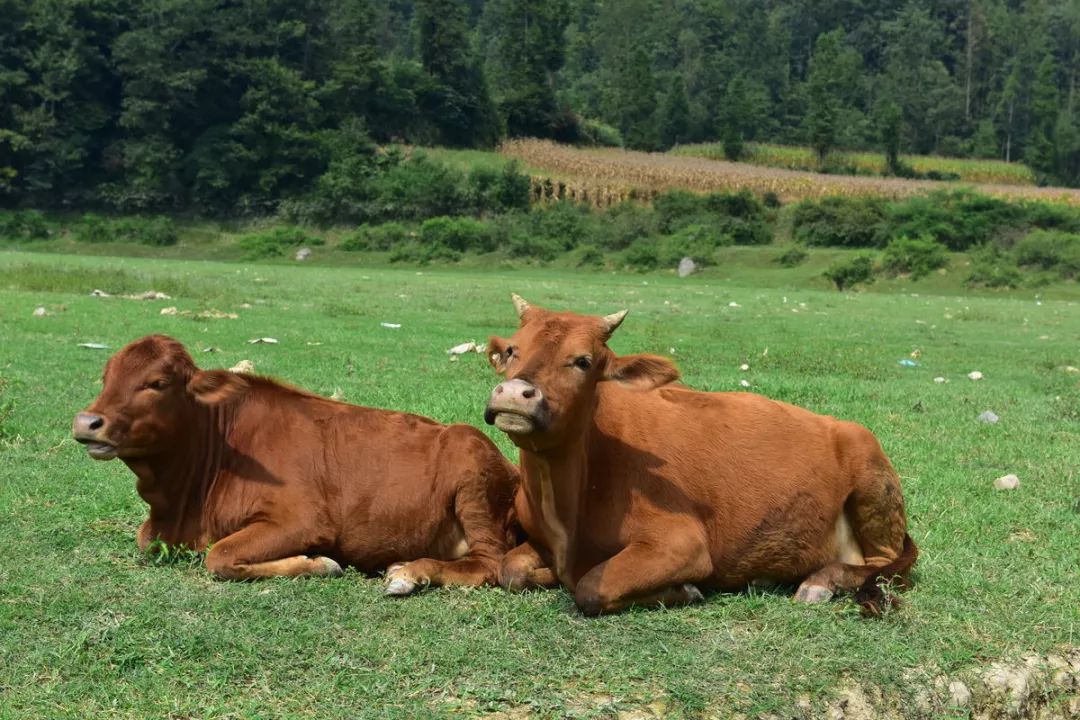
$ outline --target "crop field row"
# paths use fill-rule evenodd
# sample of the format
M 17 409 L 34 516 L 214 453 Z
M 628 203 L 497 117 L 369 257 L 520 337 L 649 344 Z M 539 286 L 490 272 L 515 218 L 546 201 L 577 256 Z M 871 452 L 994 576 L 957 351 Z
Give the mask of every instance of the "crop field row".
M 901 161 L 921 174 L 934 172 L 959 176 L 960 182 L 1014 185 L 1035 185 L 1035 178 L 1030 168 L 1021 163 L 1009 163 L 997 160 L 915 155 L 901 155 Z M 784 169 L 814 171 L 818 166 L 818 157 L 812 148 L 764 143 L 746 143 L 743 163 Z M 859 173 L 870 175 L 882 175 L 885 163 L 883 154 L 870 152 L 834 151 L 828 156 L 836 165 L 855 168 Z M 673 155 L 721 160 L 726 158 L 720 143 L 702 143 L 680 146 L 669 152 Z
M 544 140 L 510 140 L 500 147 L 500 155 L 520 161 L 534 177 L 534 184 L 554 187 L 552 192 L 538 192 L 543 197 L 583 199 L 594 205 L 630 198 L 646 199 L 657 192 L 677 188 L 700 192 L 749 190 L 757 194 L 775 193 L 783 202 L 837 195 L 848 196 L 870 195 L 897 198 L 919 194 L 949 186 L 937 181 L 834 175 L 756 166 L 750 164 L 658 153 L 647 153 L 613 149 L 577 148 Z M 971 184 L 966 186 L 985 194 L 1010 199 L 1046 201 L 1080 205 L 1080 190 L 1073 189 L 995 184 Z

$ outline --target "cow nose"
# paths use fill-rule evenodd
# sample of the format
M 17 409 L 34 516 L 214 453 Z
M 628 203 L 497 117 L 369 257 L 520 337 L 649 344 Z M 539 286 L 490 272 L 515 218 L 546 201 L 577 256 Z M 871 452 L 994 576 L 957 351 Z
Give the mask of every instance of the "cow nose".
M 506 407 L 519 406 L 525 408 L 534 407 L 542 401 L 543 395 L 539 388 L 523 380 L 517 379 L 511 379 L 503 382 L 496 386 L 492 392 L 492 400 L 494 404 Z
M 96 414 L 88 413 L 78 413 L 75 417 L 73 425 L 73 433 L 76 435 L 94 433 L 102 428 L 105 424 L 105 418 Z

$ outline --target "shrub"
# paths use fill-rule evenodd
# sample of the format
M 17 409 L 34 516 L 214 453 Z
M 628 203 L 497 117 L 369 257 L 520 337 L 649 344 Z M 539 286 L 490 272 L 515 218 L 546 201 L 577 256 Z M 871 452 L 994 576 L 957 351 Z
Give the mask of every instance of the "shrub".
M 577 267 L 598 267 L 604 264 L 604 254 L 599 248 L 592 244 L 584 244 L 580 245 L 569 253 L 569 260 Z
M 917 279 L 924 276 L 948 263 L 948 252 L 946 248 L 931 237 L 925 235 L 917 238 L 911 238 L 904 236 L 891 240 L 886 247 L 884 253 L 884 269 L 891 274 L 909 273 L 911 277 Z
M 174 224 L 170 218 L 163 216 L 158 216 L 153 218 L 129 217 L 112 221 L 112 234 L 115 239 L 131 241 L 149 245 L 162 246 L 174 245 L 178 239 Z
M 419 240 L 423 246 L 432 248 L 432 257 L 446 255 L 440 251 L 447 251 L 455 255 L 469 251 L 488 252 L 494 249 L 494 235 L 491 228 L 485 223 L 471 218 L 461 217 L 436 217 L 425 221 L 420 227 Z
M 538 207 L 526 216 L 528 231 L 537 237 L 542 238 L 561 251 L 570 250 L 580 243 L 587 234 L 593 217 L 588 208 L 574 203 L 557 203 L 548 207 Z
M 793 246 L 775 258 L 775 262 L 784 267 L 795 267 L 802 263 L 808 255 L 807 251 L 798 246 Z
M 803 201 L 796 206 L 793 215 L 793 234 L 796 240 L 811 246 L 856 247 L 877 247 L 883 244 L 881 228 L 886 216 L 886 203 L 878 198 L 857 198 L 829 197 L 816 201 Z
M 520 172 L 516 161 L 512 161 L 499 170 L 482 167 L 474 168 L 468 175 L 467 184 L 468 208 L 459 208 L 458 215 L 463 212 L 483 213 L 487 212 L 496 213 L 514 210 L 527 210 L 530 203 L 530 181 L 528 176 Z
M 887 235 L 891 238 L 904 236 L 913 237 L 929 236 L 955 251 L 963 251 L 992 239 L 995 234 L 1023 224 L 1026 213 L 1021 205 L 966 191 L 942 191 L 923 196 L 911 197 L 890 206 L 887 220 L 888 228 Z
M 308 245 L 321 245 L 325 242 L 320 238 L 308 235 L 303 229 L 293 226 L 278 226 L 264 232 L 248 234 L 239 239 L 238 245 L 246 251 L 249 259 L 278 256 L 283 255 L 287 249 Z
M 48 238 L 49 232 L 44 216 L 39 211 L 31 210 L 6 212 L 0 211 L 0 239 L 19 240 L 35 240 Z
M 606 250 L 622 250 L 628 248 L 636 239 L 657 235 L 657 217 L 655 213 L 632 202 L 625 202 L 608 209 L 595 228 L 595 239 L 598 246 Z
M 340 242 L 339 249 L 347 251 L 385 251 L 415 238 L 417 233 L 404 225 L 396 222 L 389 222 L 381 225 L 363 225 L 357 228 Z
M 108 242 L 113 239 L 111 227 L 107 219 L 92 213 L 88 213 L 83 215 L 75 227 L 73 235 L 75 240 L 79 242 L 96 243 Z
M 597 120 L 581 118 L 578 124 L 579 132 L 579 142 L 585 145 L 615 147 L 623 147 L 623 139 L 618 129 Z
M 971 270 L 965 284 L 974 287 L 978 286 L 992 288 L 1015 288 L 1020 284 L 1021 276 L 1019 269 L 1013 263 L 1010 257 L 995 244 L 988 243 L 971 252 Z
M 1018 241 L 1013 250 L 1017 263 L 1022 266 L 1033 266 L 1045 270 L 1054 270 L 1064 277 L 1080 277 L 1080 235 L 1050 230 L 1036 230 Z
M 683 257 L 689 257 L 700 265 L 709 265 L 715 263 L 715 251 L 718 246 L 731 244 L 730 236 L 721 234 L 713 227 L 701 225 L 692 225 L 661 239 L 658 250 L 659 256 L 659 263 L 665 266 L 676 266 Z
M 736 217 L 730 217 L 716 222 L 716 231 L 721 235 L 728 237 L 730 241 L 717 244 L 754 245 L 763 245 L 771 242 L 772 237 L 768 227 L 762 220 L 746 220 Z
M 647 270 L 656 268 L 660 263 L 660 256 L 658 244 L 654 238 L 643 237 L 636 240 L 628 246 L 622 255 L 623 262 L 628 265 L 639 270 Z
M 782 205 L 781 199 L 777 193 L 773 191 L 766 191 L 762 197 L 762 201 L 765 207 L 772 209 L 780 208 Z
M 859 255 L 852 258 L 835 263 L 823 273 L 825 277 L 832 281 L 839 292 L 858 284 L 872 282 L 874 274 L 874 261 L 871 255 Z
M 465 176 L 461 172 L 432 160 L 422 153 L 418 152 L 410 158 L 376 176 L 371 183 L 371 199 L 367 202 L 365 215 L 375 220 L 422 220 L 434 217 L 458 214 L 470 207 Z

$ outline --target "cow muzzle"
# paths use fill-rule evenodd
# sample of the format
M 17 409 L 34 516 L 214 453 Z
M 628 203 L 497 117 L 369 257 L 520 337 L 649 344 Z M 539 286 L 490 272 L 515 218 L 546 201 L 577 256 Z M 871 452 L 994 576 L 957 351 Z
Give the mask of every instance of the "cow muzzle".
M 105 438 L 106 420 L 103 416 L 90 413 L 78 413 L 75 417 L 72 430 L 74 439 L 86 446 L 87 452 L 92 458 L 100 460 L 111 460 L 117 456 L 117 448 Z
M 501 383 L 493 389 L 485 413 L 485 423 L 494 425 L 501 430 L 510 434 L 525 434 L 544 429 L 547 424 L 547 403 L 540 389 L 528 382 L 518 379 L 513 379 Z

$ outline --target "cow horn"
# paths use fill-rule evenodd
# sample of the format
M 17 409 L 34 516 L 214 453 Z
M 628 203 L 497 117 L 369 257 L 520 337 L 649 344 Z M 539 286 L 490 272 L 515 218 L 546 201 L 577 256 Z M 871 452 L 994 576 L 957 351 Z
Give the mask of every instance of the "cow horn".
M 516 293 L 511 293 L 511 297 L 518 315 L 519 319 L 524 319 L 524 315 L 530 307 L 529 303 Z
M 617 329 L 629 311 L 625 309 L 618 312 L 607 315 L 602 318 L 602 323 L 606 334 L 609 336 Z

